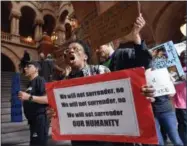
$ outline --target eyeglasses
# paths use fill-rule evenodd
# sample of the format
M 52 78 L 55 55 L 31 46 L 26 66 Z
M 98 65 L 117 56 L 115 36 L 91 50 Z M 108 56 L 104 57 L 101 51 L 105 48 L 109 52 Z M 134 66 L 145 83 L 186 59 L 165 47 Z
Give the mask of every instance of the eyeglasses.
M 72 48 L 68 48 L 64 50 L 64 53 L 65 55 L 69 53 L 71 49 L 73 49 L 75 52 L 84 51 L 83 49 L 76 47 L 72 47 Z

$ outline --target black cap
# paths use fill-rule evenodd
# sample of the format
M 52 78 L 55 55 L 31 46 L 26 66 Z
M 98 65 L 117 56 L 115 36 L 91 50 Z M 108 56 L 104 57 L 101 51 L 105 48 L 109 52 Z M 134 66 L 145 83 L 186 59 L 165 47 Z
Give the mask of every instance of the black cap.
M 36 61 L 28 61 L 26 64 L 26 66 L 31 65 L 33 65 L 40 70 L 41 69 L 40 64 Z

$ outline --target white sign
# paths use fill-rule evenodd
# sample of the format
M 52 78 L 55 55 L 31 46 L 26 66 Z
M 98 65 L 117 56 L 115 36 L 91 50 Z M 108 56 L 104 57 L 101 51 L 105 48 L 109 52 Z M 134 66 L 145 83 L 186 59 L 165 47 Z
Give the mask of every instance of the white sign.
M 66 135 L 70 134 L 75 135 L 87 134 L 100 135 L 106 134 L 107 135 L 121 135 L 136 136 L 140 136 L 140 134 L 136 112 L 135 110 L 134 99 L 131 88 L 130 79 L 124 79 L 95 83 L 76 86 L 57 89 L 53 89 L 54 93 L 58 112 L 58 114 L 60 125 L 60 135 Z
M 158 69 L 153 71 L 149 70 L 148 70 L 145 72 L 146 80 L 148 84 L 148 85 L 152 85 L 155 90 L 156 90 L 155 97 L 161 96 L 165 95 L 174 94 L 176 93 L 174 85 L 171 79 L 171 77 L 167 69 L 168 68 L 161 68 L 163 69 Z
M 179 56 L 180 56 L 181 52 L 184 52 L 182 51 L 186 50 L 186 41 L 176 44 L 174 44 L 175 47 Z

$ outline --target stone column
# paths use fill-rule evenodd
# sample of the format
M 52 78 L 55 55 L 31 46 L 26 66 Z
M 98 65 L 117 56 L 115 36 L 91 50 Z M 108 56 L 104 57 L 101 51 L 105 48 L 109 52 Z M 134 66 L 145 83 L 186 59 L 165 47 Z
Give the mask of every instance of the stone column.
M 16 24 L 15 26 L 16 22 L 15 24 L 16 20 L 16 19 L 17 18 L 13 17 L 11 19 L 11 32 L 9 33 L 14 34 L 15 34 L 16 30 L 15 28 Z
M 60 24 L 62 25 L 58 25 L 55 30 L 56 30 L 56 33 L 58 38 L 56 42 L 56 44 L 60 45 L 64 43 L 66 40 L 65 28 L 64 25 Z
M 11 34 L 18 35 L 19 35 L 19 20 L 21 16 L 21 13 L 20 12 L 16 10 L 12 10 L 10 14 L 10 17 L 9 17 L 11 20 Z
M 39 28 L 40 36 L 41 38 L 43 35 L 42 26 L 41 24 Z
M 41 18 L 36 18 L 35 21 L 35 31 L 34 38 L 37 42 L 38 41 L 41 39 L 42 35 L 42 26 L 44 22 L 43 21 Z
M 36 25 L 35 30 L 34 39 L 37 41 L 39 41 L 40 35 L 39 28 L 40 30 L 39 25 Z
M 16 19 L 16 34 L 19 35 L 20 35 L 19 32 L 19 25 L 20 19 Z

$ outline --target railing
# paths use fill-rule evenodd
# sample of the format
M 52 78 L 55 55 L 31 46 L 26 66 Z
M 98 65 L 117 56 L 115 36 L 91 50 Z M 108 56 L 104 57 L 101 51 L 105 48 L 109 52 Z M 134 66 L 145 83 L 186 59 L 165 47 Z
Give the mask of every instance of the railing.
M 32 40 L 33 41 L 27 41 L 27 38 L 22 37 L 18 35 L 11 34 L 3 32 L 1 32 L 1 40 L 7 42 L 9 42 L 22 45 L 36 48 L 37 47 L 37 43 L 36 42 Z
M 10 35 L 12 34 L 1 32 L 1 39 L 4 40 L 11 41 L 12 36 Z
M 35 46 L 36 44 L 36 42 L 34 41 L 27 41 L 27 38 L 21 37 L 20 36 L 20 41 L 21 43 L 26 45 Z

